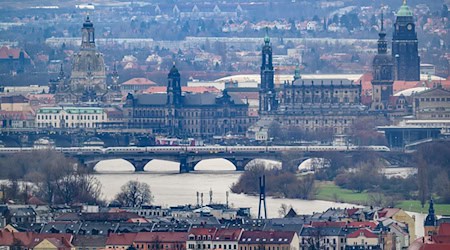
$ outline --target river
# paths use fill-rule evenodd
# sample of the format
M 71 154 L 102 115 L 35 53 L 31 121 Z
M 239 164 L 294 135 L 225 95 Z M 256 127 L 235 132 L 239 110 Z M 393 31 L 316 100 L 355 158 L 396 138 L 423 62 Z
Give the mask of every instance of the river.
M 154 198 L 154 204 L 165 206 L 192 204 L 197 204 L 196 192 L 203 193 L 203 203 L 208 204 L 210 199 L 209 194 L 210 190 L 213 192 L 212 201 L 215 203 L 226 203 L 226 194 L 232 184 L 238 181 L 241 173 L 234 171 L 234 166 L 225 160 L 216 159 L 218 160 L 206 160 L 199 163 L 196 167 L 196 171 L 190 173 L 178 174 L 178 163 L 159 161 L 155 160 L 147 164 L 145 168 L 146 172 L 132 172 L 132 166 L 127 162 L 116 160 L 102 162 L 95 167 L 99 173 L 95 175 L 102 185 L 104 198 L 111 201 L 119 191 L 121 186 L 130 180 L 136 180 L 149 184 Z M 290 205 L 295 209 L 298 214 L 310 214 L 324 211 L 331 207 L 338 208 L 342 208 L 357 207 L 357 205 L 317 200 L 306 200 L 275 198 L 268 197 L 266 202 L 269 217 L 279 217 L 279 210 L 282 204 Z M 229 192 L 229 196 L 228 200 L 230 205 L 236 207 L 250 207 L 253 215 L 258 212 L 259 197 L 240 194 L 236 194 Z M 423 235 L 423 226 L 424 214 L 410 213 L 416 217 L 416 234 L 419 236 Z M 277 166 L 272 161 L 272 166 Z

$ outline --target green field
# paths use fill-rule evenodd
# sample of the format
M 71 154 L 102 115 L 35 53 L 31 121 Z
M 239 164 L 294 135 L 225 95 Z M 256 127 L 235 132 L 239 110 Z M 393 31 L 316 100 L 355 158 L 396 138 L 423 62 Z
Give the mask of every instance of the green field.
M 332 182 L 317 182 L 317 188 L 316 199 L 321 200 L 350 203 L 366 205 L 368 201 L 370 193 L 366 192 L 359 193 L 351 190 L 341 188 L 337 186 Z M 399 202 L 398 207 L 403 209 L 407 211 L 415 212 L 428 213 L 428 203 L 423 209 L 421 206 L 419 201 L 411 200 L 404 200 Z M 450 204 L 435 204 L 435 208 L 436 214 L 441 215 L 450 215 Z

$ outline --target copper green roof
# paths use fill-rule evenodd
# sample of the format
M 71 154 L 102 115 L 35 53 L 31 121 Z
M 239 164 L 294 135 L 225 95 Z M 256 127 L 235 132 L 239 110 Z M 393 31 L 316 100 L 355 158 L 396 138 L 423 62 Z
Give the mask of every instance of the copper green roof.
M 64 110 L 69 114 L 100 114 L 104 112 L 103 108 L 89 107 L 63 107 L 65 108 L 59 107 L 43 107 L 38 110 L 38 113 L 43 114 L 56 114 L 63 110 Z
M 413 16 L 413 13 L 410 7 L 407 5 L 406 0 L 404 0 L 402 5 L 397 13 L 397 16 Z
M 270 38 L 268 34 L 268 27 L 266 27 L 266 33 L 264 38 L 264 42 L 267 44 L 270 43 Z

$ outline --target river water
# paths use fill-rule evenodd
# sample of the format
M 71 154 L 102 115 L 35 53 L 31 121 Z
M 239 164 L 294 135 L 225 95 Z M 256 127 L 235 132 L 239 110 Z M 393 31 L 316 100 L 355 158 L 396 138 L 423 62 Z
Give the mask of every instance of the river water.
M 149 184 L 154 198 L 153 204 L 165 206 L 192 204 L 197 204 L 196 192 L 203 193 L 203 204 L 208 204 L 210 200 L 209 192 L 212 191 L 212 201 L 215 203 L 226 203 L 226 192 L 229 191 L 228 201 L 231 206 L 238 207 L 250 207 L 254 216 L 258 211 L 259 197 L 240 194 L 235 194 L 230 192 L 230 186 L 239 180 L 241 173 L 234 171 L 234 167 L 231 163 L 224 160 L 206 160 L 199 163 L 196 167 L 196 171 L 190 173 L 178 174 L 178 163 L 159 161 L 153 161 L 147 164 L 145 168 L 146 172 L 138 172 L 134 173 L 130 163 L 119 160 L 100 162 L 95 168 L 98 173 L 94 176 L 102 183 L 104 199 L 112 200 L 119 191 L 121 186 L 130 180 L 135 180 Z M 268 217 L 279 217 L 279 209 L 283 203 L 294 208 L 298 214 L 310 214 L 324 211 L 331 207 L 338 208 L 344 208 L 357 207 L 357 205 L 316 200 L 306 200 L 275 198 L 266 198 Z M 424 215 L 416 213 L 412 213 L 416 218 L 416 233 L 418 236 L 423 235 L 423 226 Z

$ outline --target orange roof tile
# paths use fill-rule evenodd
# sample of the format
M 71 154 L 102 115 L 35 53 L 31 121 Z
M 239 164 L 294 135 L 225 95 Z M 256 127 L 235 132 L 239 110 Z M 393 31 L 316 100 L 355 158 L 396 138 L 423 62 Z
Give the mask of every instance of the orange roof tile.
M 121 84 L 124 85 L 156 85 L 156 83 L 148 79 L 144 78 L 133 78 Z

